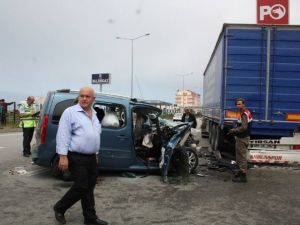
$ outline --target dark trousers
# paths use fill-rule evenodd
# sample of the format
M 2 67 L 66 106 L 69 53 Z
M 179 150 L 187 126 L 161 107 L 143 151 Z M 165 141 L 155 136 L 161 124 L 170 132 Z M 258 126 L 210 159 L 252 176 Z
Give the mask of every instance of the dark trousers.
M 23 153 L 30 154 L 31 152 L 31 146 L 30 144 L 32 140 L 34 131 L 34 127 L 30 127 L 32 128 L 23 128 Z
M 72 186 L 62 198 L 62 199 L 57 202 L 54 207 L 59 212 L 63 213 L 78 201 L 81 200 L 81 203 L 84 217 L 86 222 L 91 221 L 97 219 L 95 208 L 94 192 L 94 188 L 96 184 L 97 176 L 97 166 L 96 155 L 83 155 L 69 152 L 68 158 L 69 160 L 69 169 L 73 178 L 74 178 L 74 182 Z

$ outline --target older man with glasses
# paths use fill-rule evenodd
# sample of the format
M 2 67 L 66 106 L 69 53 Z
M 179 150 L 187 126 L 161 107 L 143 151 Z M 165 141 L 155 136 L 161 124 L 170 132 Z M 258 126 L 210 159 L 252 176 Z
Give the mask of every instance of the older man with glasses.
M 63 113 L 60 120 L 56 140 L 56 151 L 59 156 L 59 167 L 63 172 L 69 170 L 74 180 L 72 187 L 67 192 L 54 206 L 55 216 L 56 220 L 62 224 L 66 224 L 65 212 L 80 199 L 84 218 L 84 224 L 89 225 L 107 225 L 107 222 L 99 219 L 96 214 L 95 206 L 94 193 L 97 177 L 97 155 L 100 149 L 100 144 L 101 124 L 100 124 L 95 111 L 92 107 L 95 97 L 95 93 L 93 89 L 89 87 L 84 87 L 80 89 L 77 104 L 66 109 Z

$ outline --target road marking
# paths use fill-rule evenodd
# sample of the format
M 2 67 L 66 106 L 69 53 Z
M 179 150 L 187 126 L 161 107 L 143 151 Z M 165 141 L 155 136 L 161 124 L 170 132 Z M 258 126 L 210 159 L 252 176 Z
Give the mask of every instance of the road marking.
M 8 147 L 4 147 L 0 146 L 0 149 L 6 148 Z

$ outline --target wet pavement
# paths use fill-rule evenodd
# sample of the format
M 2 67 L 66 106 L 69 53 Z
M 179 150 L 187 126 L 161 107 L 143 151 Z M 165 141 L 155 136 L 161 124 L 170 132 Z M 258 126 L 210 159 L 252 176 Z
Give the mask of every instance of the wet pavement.
M 213 164 L 209 153 L 205 154 L 208 149 L 207 140 L 200 140 L 204 147 L 201 151 L 200 165 L 195 174 L 191 175 L 189 184 L 184 185 L 176 178 L 168 184 L 163 184 L 157 174 L 146 175 L 142 174 L 135 174 L 135 177 L 125 177 L 120 173 L 101 173 L 95 190 L 96 208 L 99 217 L 108 221 L 113 225 L 139 225 L 143 224 L 180 225 L 266 225 L 274 224 L 287 225 L 300 225 L 300 219 L 300 172 L 299 167 L 263 166 L 254 166 L 249 171 L 248 183 L 231 183 L 231 171 Z M 32 164 L 31 159 L 22 157 L 19 149 L 22 137 L 22 133 L 0 134 L 0 142 L 2 147 L 0 151 L 0 186 L 1 196 L 0 203 L 2 207 L 0 225 L 40 225 L 56 224 L 52 209 L 55 202 L 67 191 L 71 183 L 58 180 L 52 177 L 49 170 Z M 83 224 L 83 220 L 80 203 L 76 203 L 66 214 L 67 224 Z

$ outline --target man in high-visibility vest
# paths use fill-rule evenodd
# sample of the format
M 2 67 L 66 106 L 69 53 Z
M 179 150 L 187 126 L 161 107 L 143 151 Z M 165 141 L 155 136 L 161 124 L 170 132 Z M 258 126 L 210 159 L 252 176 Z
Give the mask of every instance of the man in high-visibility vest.
M 20 119 L 20 123 L 19 126 L 22 127 L 23 131 L 23 156 L 28 158 L 31 154 L 31 148 L 30 144 L 33 136 L 34 130 L 36 126 L 36 121 L 35 114 L 36 116 L 34 109 L 33 104 L 35 100 L 33 96 L 29 96 L 26 101 L 19 104 Z
M 247 182 L 247 158 L 248 148 L 250 137 L 250 131 L 253 117 L 251 111 L 246 108 L 245 104 L 245 100 L 241 98 L 237 99 L 236 99 L 235 103 L 238 110 L 237 115 L 237 119 L 238 127 L 229 130 L 228 134 L 233 134 L 235 137 L 235 141 L 236 141 L 235 145 L 236 157 L 237 164 L 239 167 L 239 171 L 235 175 L 232 180 L 234 182 Z

